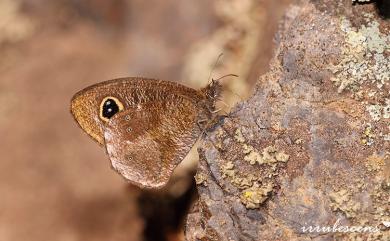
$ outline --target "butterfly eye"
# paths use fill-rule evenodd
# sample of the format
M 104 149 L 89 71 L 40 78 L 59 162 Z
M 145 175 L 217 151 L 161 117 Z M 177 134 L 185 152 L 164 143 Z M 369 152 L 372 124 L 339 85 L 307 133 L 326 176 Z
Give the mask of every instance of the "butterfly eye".
M 113 97 L 107 97 L 103 99 L 100 106 L 100 118 L 105 121 L 109 121 L 110 118 L 120 111 L 123 110 L 123 105 L 117 98 Z

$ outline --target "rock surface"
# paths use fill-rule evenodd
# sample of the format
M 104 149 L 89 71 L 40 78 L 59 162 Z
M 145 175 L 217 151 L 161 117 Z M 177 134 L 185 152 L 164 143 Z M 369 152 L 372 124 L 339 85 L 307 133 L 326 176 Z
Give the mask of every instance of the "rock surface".
M 208 133 L 200 150 L 200 164 L 196 178 L 200 198 L 187 219 L 186 240 L 389 240 L 390 228 L 386 227 L 390 219 L 390 53 L 390 23 L 378 16 L 374 4 L 354 4 L 350 1 L 335 1 L 317 0 L 313 1 L 301 1 L 289 8 L 277 37 L 278 47 L 269 72 L 258 80 L 255 93 L 246 101 L 240 104 L 213 130 Z M 372 232 L 345 232 L 346 227 L 372 227 Z M 329 227 L 337 230 L 304 230 L 310 227 Z

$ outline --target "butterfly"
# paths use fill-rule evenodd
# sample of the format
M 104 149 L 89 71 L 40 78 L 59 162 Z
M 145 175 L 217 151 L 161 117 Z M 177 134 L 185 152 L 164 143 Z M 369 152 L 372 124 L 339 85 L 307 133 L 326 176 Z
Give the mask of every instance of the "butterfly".
M 71 101 L 71 112 L 79 126 L 93 139 L 105 147 L 113 168 L 130 182 L 140 187 L 153 188 L 163 187 L 168 181 L 174 169 L 184 158 L 201 135 L 209 122 L 215 114 L 215 106 L 222 89 L 220 83 L 214 80 L 202 89 L 196 90 L 174 82 L 136 77 L 130 77 L 106 81 L 88 87 L 75 94 Z

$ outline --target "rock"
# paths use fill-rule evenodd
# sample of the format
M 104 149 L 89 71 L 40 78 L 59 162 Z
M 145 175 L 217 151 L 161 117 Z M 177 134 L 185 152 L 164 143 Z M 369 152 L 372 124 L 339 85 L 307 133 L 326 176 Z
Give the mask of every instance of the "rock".
M 390 178 L 390 144 L 389 140 L 390 126 L 389 112 L 390 86 L 390 23 L 378 16 L 374 4 L 352 4 L 352 1 L 303 0 L 289 8 L 278 35 L 278 48 L 272 61 L 270 71 L 258 80 L 255 93 L 247 100 L 237 105 L 229 115 L 221 120 L 219 125 L 208 133 L 200 149 L 200 163 L 197 175 L 203 178 L 198 184 L 199 199 L 188 218 L 186 226 L 186 240 L 225 240 L 389 240 L 390 229 L 383 224 L 390 220 L 390 194 L 388 185 Z M 356 227 L 373 227 L 371 231 L 357 231 Z

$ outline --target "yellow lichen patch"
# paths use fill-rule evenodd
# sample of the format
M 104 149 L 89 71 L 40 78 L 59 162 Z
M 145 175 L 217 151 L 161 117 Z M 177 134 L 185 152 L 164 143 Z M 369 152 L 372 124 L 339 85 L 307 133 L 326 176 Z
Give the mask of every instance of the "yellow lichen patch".
M 262 153 L 261 154 L 258 152 L 251 146 L 244 144 L 243 147 L 243 151 L 246 155 L 245 154 L 244 160 L 248 161 L 250 164 L 254 165 L 255 163 L 262 164 L 272 164 L 278 162 L 287 162 L 289 158 L 289 155 L 288 155 L 283 152 L 278 151 L 274 146 L 269 146 L 263 149 Z
M 369 122 L 363 132 L 361 140 L 362 144 L 370 146 L 374 143 L 375 134 L 374 136 L 372 126 Z
M 224 133 L 222 128 L 219 128 L 217 131 L 216 135 L 219 139 L 220 138 L 222 137 Z
M 242 191 L 241 196 L 240 198 L 242 203 L 247 207 L 245 208 L 252 209 L 259 208 L 262 203 L 267 199 L 270 192 L 272 191 L 273 187 L 271 184 L 270 184 L 260 187 L 256 185 L 255 185 Z
M 253 164 L 262 162 L 262 158 L 261 154 L 257 152 L 252 148 L 252 151 L 251 151 L 247 153 L 246 154 L 244 158 L 244 160 L 248 161 L 251 165 L 255 165 Z
M 244 154 L 248 154 L 254 151 L 254 148 L 253 147 L 246 144 L 244 144 L 242 145 L 243 149 L 243 152 Z
M 260 152 L 252 146 L 246 143 L 240 129 L 237 129 L 235 133 L 235 139 L 241 145 L 244 155 L 243 159 L 251 165 L 259 164 L 263 167 L 256 167 L 262 169 L 257 173 L 249 174 L 235 169 L 235 165 L 230 161 L 220 167 L 222 177 L 228 181 L 237 188 L 243 190 L 239 200 L 248 208 L 257 208 L 266 200 L 274 185 L 275 181 L 274 177 L 278 175 L 279 167 L 278 163 L 287 162 L 290 156 L 279 150 L 274 146 L 267 146 Z
M 260 164 L 270 163 L 274 163 L 277 162 L 276 157 L 275 159 L 275 154 L 277 150 L 276 149 L 274 146 L 269 146 L 265 148 L 264 147 L 262 154 L 262 158 L 259 163 Z
M 219 149 L 222 149 L 223 145 L 223 139 L 224 141 L 223 135 L 224 137 L 224 133 L 222 129 L 223 128 L 218 128 L 220 129 L 217 129 L 216 138 L 214 144 L 215 147 Z
M 257 179 L 254 175 L 250 174 L 246 176 L 240 176 L 234 168 L 234 165 L 231 161 L 221 166 L 221 171 L 223 179 L 224 178 L 229 178 L 230 182 L 235 186 L 241 189 L 243 189 L 248 188 L 253 186 L 253 183 L 257 181 Z
M 250 174 L 250 175 L 244 177 L 240 177 L 235 175 L 232 179 L 231 183 L 235 185 L 237 187 L 241 189 L 243 189 L 251 187 L 254 185 L 254 181 L 255 182 L 259 179 L 254 176 Z
M 289 155 L 286 154 L 282 152 L 279 152 L 275 154 L 276 160 L 280 162 L 287 162 L 289 158 Z
M 352 218 L 356 216 L 361 208 L 361 207 L 360 203 L 356 201 L 351 198 L 352 196 L 348 190 L 343 189 L 339 191 L 331 193 L 329 196 L 332 202 L 330 206 L 331 206 L 332 210 L 335 211 L 339 210 L 343 212 L 347 217 L 348 218 Z
M 224 165 L 221 166 L 221 170 L 222 176 L 223 178 L 230 177 L 234 177 L 235 173 L 234 166 L 233 162 L 230 161 L 228 162 Z
M 298 145 L 299 145 L 303 143 L 303 140 L 299 138 L 295 140 L 294 143 Z
M 287 162 L 290 156 L 278 150 L 273 146 L 269 146 L 263 149 L 261 153 L 252 146 L 247 144 L 242 144 L 243 153 L 245 154 L 244 159 L 246 161 L 253 165 L 257 163 L 261 165 L 267 164 L 262 171 L 264 175 L 256 177 L 252 174 L 247 175 L 243 175 L 236 171 L 232 162 L 227 163 L 221 167 L 222 177 L 224 178 L 229 177 L 230 183 L 240 189 L 244 189 L 240 198 L 241 202 L 248 208 L 252 209 L 257 208 L 268 198 L 268 194 L 272 191 L 274 181 L 272 177 L 278 174 L 277 162 Z M 240 132 L 236 132 L 239 141 L 244 140 L 241 136 Z M 258 183 L 269 183 L 261 185 Z
M 244 136 L 243 136 L 240 128 L 236 129 L 234 138 L 240 143 L 241 143 L 245 142 L 245 140 Z
M 207 186 L 207 181 L 206 183 L 207 178 L 206 175 L 200 172 L 197 172 L 194 178 L 195 178 L 195 181 L 197 185 L 201 185 L 204 184 L 202 185 Z

